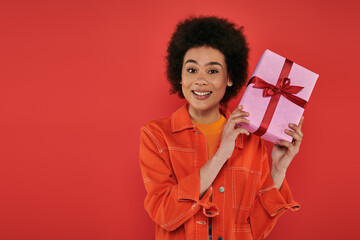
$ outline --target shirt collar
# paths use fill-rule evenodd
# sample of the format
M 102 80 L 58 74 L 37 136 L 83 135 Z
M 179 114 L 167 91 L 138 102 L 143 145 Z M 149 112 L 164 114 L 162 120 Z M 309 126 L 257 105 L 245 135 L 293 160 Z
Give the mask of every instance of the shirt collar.
M 191 129 L 195 128 L 188 113 L 189 104 L 187 103 L 181 107 L 174 113 L 172 114 L 171 119 L 171 125 L 172 133 L 174 133 L 182 131 L 186 129 Z M 244 138 L 244 134 L 240 134 L 237 138 L 235 145 L 242 150 L 243 146 Z M 230 113 L 227 109 L 220 107 L 220 111 L 228 120 Z

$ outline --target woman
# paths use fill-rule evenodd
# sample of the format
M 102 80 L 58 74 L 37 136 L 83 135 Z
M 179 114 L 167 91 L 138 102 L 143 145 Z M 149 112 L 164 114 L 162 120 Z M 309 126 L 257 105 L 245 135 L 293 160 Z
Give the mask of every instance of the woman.
M 228 101 L 235 96 L 246 81 L 248 62 L 248 49 L 242 29 L 224 19 L 213 17 L 199 17 L 186 19 L 178 24 L 169 44 L 167 52 L 167 75 L 172 87 L 172 92 L 187 100 L 186 104 L 169 117 L 150 122 L 141 128 L 140 147 L 140 165 L 147 194 L 144 205 L 150 216 L 156 224 L 156 239 L 262 239 L 268 235 L 273 228 L 277 220 L 287 209 L 295 210 L 300 207 L 292 198 L 285 176 L 286 170 L 299 149 L 302 138 L 301 125 L 291 124 L 285 132 L 294 138 L 294 142 L 280 141 L 273 148 L 271 157 L 273 162 L 271 172 L 269 168 L 267 151 L 261 139 L 240 127 L 236 127 L 238 123 L 247 124 L 249 113 L 244 111 L 241 105 L 230 114 L 225 108 Z

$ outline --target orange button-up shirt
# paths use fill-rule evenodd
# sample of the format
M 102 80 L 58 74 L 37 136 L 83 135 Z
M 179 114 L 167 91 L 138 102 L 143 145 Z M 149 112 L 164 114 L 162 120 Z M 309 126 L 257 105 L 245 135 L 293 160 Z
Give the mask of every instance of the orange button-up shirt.
M 200 186 L 200 169 L 207 161 L 206 139 L 192 123 L 187 110 L 189 106 L 186 104 L 169 117 L 153 121 L 141 127 L 140 146 L 140 165 L 147 194 L 144 203 L 145 208 L 156 225 L 155 235 L 157 239 L 188 239 L 209 240 L 208 217 L 212 217 L 212 239 L 257 239 L 262 239 L 268 235 L 273 228 L 278 218 L 288 209 L 297 210 L 300 206 L 293 199 L 285 179 L 280 190 L 275 187 L 269 171 L 267 151 L 261 139 L 254 135 L 246 136 L 241 134 L 237 137 L 234 152 L 224 165 L 211 186 L 199 200 Z M 229 112 L 225 112 L 221 109 L 222 113 L 228 118 Z

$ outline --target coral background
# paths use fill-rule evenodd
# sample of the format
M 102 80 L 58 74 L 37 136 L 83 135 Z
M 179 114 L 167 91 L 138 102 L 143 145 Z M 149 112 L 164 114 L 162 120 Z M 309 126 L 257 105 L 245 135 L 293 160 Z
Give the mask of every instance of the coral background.
M 179 1 L 49 0 L 0 0 L 0 239 L 72 240 L 121 239 L 154 239 L 154 224 L 143 208 L 145 192 L 138 163 L 139 135 L 140 126 L 148 121 L 169 115 L 185 102 L 168 94 L 169 86 L 165 77 L 165 53 L 168 42 L 177 22 L 191 15 L 215 15 L 225 17 L 243 26 L 251 49 L 249 75 L 253 71 L 258 59 L 267 48 L 298 63 L 320 75 L 305 112 L 304 139 L 301 149 L 288 170 L 287 177 L 295 199 L 302 205 L 301 211 L 285 213 L 267 239 L 274 240 L 356 239 L 360 237 L 358 229 L 360 168 L 358 149 L 359 145 L 359 80 L 359 1 L 289 1 L 244 1 L 185 0 Z M 240 102 L 241 94 L 229 104 L 231 110 Z

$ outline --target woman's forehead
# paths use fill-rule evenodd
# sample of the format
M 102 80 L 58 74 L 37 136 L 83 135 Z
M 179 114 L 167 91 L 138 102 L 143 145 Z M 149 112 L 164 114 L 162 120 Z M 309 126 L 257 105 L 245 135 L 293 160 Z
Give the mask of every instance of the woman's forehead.
M 200 65 L 205 65 L 211 62 L 217 62 L 221 64 L 225 64 L 225 58 L 222 52 L 221 52 L 217 49 L 211 47 L 205 46 L 201 46 L 203 47 L 198 47 L 189 49 L 185 54 L 184 57 L 184 63 L 189 62 L 193 62 Z

